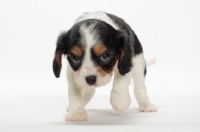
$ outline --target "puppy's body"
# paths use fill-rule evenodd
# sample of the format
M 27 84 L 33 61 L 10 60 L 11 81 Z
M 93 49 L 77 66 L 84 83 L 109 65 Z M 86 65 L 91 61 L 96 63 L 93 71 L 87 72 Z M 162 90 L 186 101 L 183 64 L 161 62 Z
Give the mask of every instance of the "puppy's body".
M 69 64 L 67 71 L 69 106 L 69 112 L 65 119 L 69 121 L 83 121 L 88 119 L 86 109 L 85 111 L 85 106 L 90 100 L 94 94 L 95 88 L 108 84 L 114 72 L 113 86 L 111 92 L 111 97 L 110 102 L 114 109 L 119 112 L 124 112 L 129 107 L 130 103 L 129 87 L 130 79 L 133 78 L 134 82 L 134 91 L 136 99 L 140 107 L 139 110 L 147 112 L 156 111 L 155 105 L 151 104 L 147 95 L 145 84 L 144 84 L 146 72 L 146 65 L 144 60 L 142 47 L 137 37 L 128 24 L 122 19 L 110 14 L 102 12 L 90 12 L 84 14 L 77 19 L 73 27 L 67 32 L 60 35 L 57 42 L 57 46 L 53 63 L 54 76 L 59 77 L 61 68 L 61 60 L 62 54 L 67 55 L 67 57 Z

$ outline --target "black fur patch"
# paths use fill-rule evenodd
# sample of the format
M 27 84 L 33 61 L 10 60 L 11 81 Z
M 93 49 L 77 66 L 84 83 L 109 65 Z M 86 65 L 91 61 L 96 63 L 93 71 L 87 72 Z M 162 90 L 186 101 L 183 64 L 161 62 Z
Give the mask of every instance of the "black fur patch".
M 134 57 L 134 56 L 142 53 L 143 51 L 142 45 L 141 44 L 139 40 L 132 29 L 131 28 L 124 20 L 114 15 L 110 14 L 107 13 L 108 16 L 119 26 L 122 33 L 119 40 L 120 40 L 120 47 L 124 55 L 123 56 L 121 59 L 119 57 L 118 68 L 121 75 L 125 75 L 126 73 L 130 72 L 131 69 L 134 64 L 132 64 L 132 57 Z
M 67 58 L 73 70 L 77 70 L 80 66 L 82 64 L 78 65 L 74 65 L 74 64 L 71 59 L 71 55 L 70 50 L 75 46 L 81 46 L 80 39 L 81 37 L 79 31 L 78 33 L 79 29 L 79 26 L 81 25 L 76 25 L 78 24 L 74 25 L 68 32 L 60 33 L 62 34 L 58 37 L 56 46 L 55 57 L 53 61 L 53 68 L 54 74 L 57 78 L 58 77 L 60 76 L 61 66 L 61 62 L 57 62 L 56 59 L 58 57 L 59 53 L 62 53 L 63 55 L 67 55 Z
M 129 45 L 131 45 L 129 46 L 133 48 L 133 54 L 135 55 L 139 54 L 143 52 L 143 49 L 141 44 L 139 40 L 134 32 L 128 24 L 122 19 L 114 15 L 110 14 L 107 13 L 108 16 L 119 26 L 121 30 L 127 34 L 127 39 Z
M 95 64 L 99 66 L 107 72 L 110 73 L 115 64 L 118 58 L 118 66 L 119 72 L 121 75 L 125 75 L 126 73 L 130 72 L 133 65 L 132 62 L 132 58 L 136 55 L 140 54 L 144 51 L 143 50 L 138 38 L 137 37 L 134 32 L 126 22 L 122 19 L 113 15 L 109 14 L 107 14 L 120 28 L 120 30 L 116 30 L 110 25 L 102 21 L 94 19 L 90 19 L 82 21 L 73 25 L 71 29 L 67 32 L 62 33 L 58 38 L 56 46 L 55 57 L 53 61 L 53 70 L 56 77 L 59 77 L 62 65 L 60 60 L 61 54 L 67 55 L 67 58 L 71 66 L 74 71 L 78 70 L 81 66 L 82 62 L 83 59 L 84 61 L 84 53 L 83 56 L 79 58 L 81 59 L 81 63 L 75 64 L 72 60 L 73 54 L 69 51 L 74 47 L 72 46 L 77 46 L 82 48 L 84 52 L 84 50 L 86 45 L 81 41 L 83 37 L 80 32 L 80 27 L 82 24 L 86 25 L 86 28 L 94 24 L 94 28 L 91 29 L 96 31 L 94 32 L 97 33 L 100 40 L 105 46 L 108 49 L 104 52 L 108 52 L 111 56 L 111 60 L 107 63 L 105 64 L 100 62 L 99 57 L 100 56 L 95 56 L 91 48 L 91 51 L 92 59 L 95 63 Z M 146 70 L 145 69 L 144 74 L 146 74 Z

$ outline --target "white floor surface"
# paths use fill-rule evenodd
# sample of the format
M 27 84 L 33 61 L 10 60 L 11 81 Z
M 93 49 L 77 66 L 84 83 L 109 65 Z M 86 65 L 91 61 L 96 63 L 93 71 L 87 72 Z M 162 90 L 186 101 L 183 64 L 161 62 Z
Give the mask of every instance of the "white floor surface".
M 152 102 L 158 106 L 158 112 L 152 113 L 148 113 L 138 112 L 138 106 L 136 102 L 134 97 L 132 97 L 132 105 L 128 108 L 124 114 L 119 114 L 112 109 L 109 103 L 109 96 L 94 96 L 91 102 L 86 106 L 87 111 L 88 109 L 89 121 L 77 123 L 70 122 L 66 122 L 64 119 L 66 113 L 67 101 L 67 96 L 59 95 L 54 96 L 46 95 L 37 96 L 0 96 L 0 132 L 41 132 L 39 131 L 46 132 L 44 131 L 53 132 L 68 132 L 82 131 L 80 132 L 89 131 L 96 131 L 100 130 L 111 131 L 122 131 L 126 132 L 130 131 L 135 132 L 139 131 L 141 132 L 145 131 L 156 132 L 167 132 L 171 131 L 178 132 L 176 131 L 185 132 L 196 132 L 200 130 L 200 102 L 199 104 L 200 97 L 194 96 L 155 96 L 151 97 Z

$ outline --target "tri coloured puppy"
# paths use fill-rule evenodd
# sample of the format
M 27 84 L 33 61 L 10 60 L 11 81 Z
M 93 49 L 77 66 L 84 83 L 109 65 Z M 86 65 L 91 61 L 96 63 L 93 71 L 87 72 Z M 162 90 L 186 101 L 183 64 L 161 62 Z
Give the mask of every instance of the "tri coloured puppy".
M 70 66 L 67 67 L 68 92 L 69 102 L 68 114 L 66 116 L 66 121 L 83 121 L 88 120 L 87 110 L 85 110 L 85 106 L 90 100 L 94 94 L 96 88 L 104 85 L 110 82 L 110 81 L 114 72 L 114 79 L 111 94 L 110 103 L 115 110 L 119 112 L 124 112 L 129 106 L 131 102 L 129 92 L 129 86 L 131 77 L 134 81 L 134 93 L 139 106 L 139 110 L 143 112 L 153 112 L 157 110 L 156 106 L 151 103 L 147 95 L 145 86 L 146 64 L 144 59 L 142 46 L 133 30 L 130 27 L 124 20 L 114 15 L 103 12 L 89 12 L 80 16 L 76 21 L 72 28 L 58 36 L 56 51 L 55 49 L 55 57 L 53 61 L 53 69 L 54 73 L 57 78 L 60 76 L 62 55 L 66 55 Z

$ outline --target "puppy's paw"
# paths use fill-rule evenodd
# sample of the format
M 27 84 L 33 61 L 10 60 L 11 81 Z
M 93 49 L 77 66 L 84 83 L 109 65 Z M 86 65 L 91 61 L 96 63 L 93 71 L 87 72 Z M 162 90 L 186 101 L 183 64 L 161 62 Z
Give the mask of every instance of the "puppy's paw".
M 114 110 L 115 109 L 117 112 L 122 113 L 130 106 L 131 101 L 129 93 L 125 94 L 119 94 L 112 92 L 111 93 L 111 97 L 110 102 Z
M 76 122 L 87 121 L 88 119 L 87 111 L 83 109 L 79 109 L 79 110 L 70 111 L 66 116 L 65 120 L 68 121 Z
M 157 110 L 157 109 L 156 105 L 152 104 L 149 104 L 145 105 L 140 105 L 139 107 L 139 111 L 142 112 L 156 112 Z

